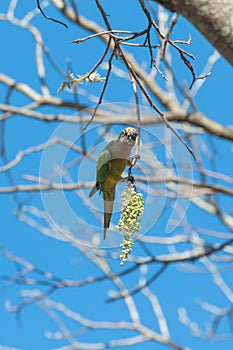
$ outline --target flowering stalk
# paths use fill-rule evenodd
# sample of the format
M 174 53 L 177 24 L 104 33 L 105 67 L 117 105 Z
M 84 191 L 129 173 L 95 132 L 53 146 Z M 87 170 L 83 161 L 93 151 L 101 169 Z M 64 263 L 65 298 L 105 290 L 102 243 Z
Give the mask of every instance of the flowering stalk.
M 121 210 L 121 215 L 117 227 L 119 231 L 123 231 L 124 236 L 122 244 L 121 243 L 122 252 L 120 256 L 121 261 L 120 265 L 123 265 L 127 260 L 128 256 L 131 252 L 133 245 L 133 234 L 141 230 L 140 218 L 143 214 L 144 204 L 141 193 L 137 193 L 134 183 L 129 181 L 125 191 L 122 193 L 123 201 L 123 207 Z

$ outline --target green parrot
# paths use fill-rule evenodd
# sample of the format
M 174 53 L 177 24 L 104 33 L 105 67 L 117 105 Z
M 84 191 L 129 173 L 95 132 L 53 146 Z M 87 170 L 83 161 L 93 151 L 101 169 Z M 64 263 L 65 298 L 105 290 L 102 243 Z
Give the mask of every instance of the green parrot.
M 130 164 L 130 153 L 136 141 L 137 133 L 134 128 L 129 127 L 124 130 L 121 133 L 118 137 L 110 142 L 99 155 L 96 166 L 96 182 L 89 194 L 89 198 L 93 196 L 98 190 L 103 193 L 104 205 L 104 240 L 106 237 L 106 232 L 109 227 L 113 209 L 115 194 L 115 188 L 117 183 L 121 181 L 121 175 L 124 170 L 126 166 Z

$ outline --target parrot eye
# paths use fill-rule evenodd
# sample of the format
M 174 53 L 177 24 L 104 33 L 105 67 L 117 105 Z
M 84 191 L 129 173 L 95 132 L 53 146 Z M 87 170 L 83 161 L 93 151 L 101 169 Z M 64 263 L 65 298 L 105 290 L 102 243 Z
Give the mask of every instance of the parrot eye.
M 120 135 L 120 137 L 126 136 L 124 135 L 126 134 L 125 130 L 123 130 Z

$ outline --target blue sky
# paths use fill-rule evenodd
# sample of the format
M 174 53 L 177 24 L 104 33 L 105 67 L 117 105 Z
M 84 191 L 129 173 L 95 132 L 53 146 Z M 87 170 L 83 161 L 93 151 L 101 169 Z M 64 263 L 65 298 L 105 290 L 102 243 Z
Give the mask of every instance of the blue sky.
M 45 235 L 21 220 L 15 214 L 16 205 L 13 196 L 0 194 L 2 228 L 0 243 L 7 250 L 31 263 L 39 269 L 50 272 L 56 276 L 66 279 L 83 279 L 93 274 L 98 276 L 103 274 L 91 262 L 87 261 L 81 251 L 71 244 Z M 178 320 L 177 310 L 181 307 L 186 307 L 192 319 L 204 329 L 206 323 L 210 321 L 208 313 L 203 311 L 195 302 L 200 298 L 224 307 L 229 306 L 229 302 L 212 282 L 212 276 L 205 273 L 192 273 L 184 272 L 182 266 L 176 264 L 169 266 L 167 271 L 150 287 L 159 299 L 170 328 L 172 340 L 179 344 L 188 346 L 192 349 L 217 350 L 220 346 L 226 350 L 233 349 L 231 340 L 219 342 L 204 341 L 193 336 Z M 0 345 L 27 350 L 56 349 L 66 344 L 65 340 L 47 339 L 45 335 L 57 330 L 56 325 L 40 307 L 29 305 L 22 312 L 20 326 L 14 314 L 6 310 L 6 300 L 16 306 L 20 301 L 20 290 L 35 290 L 35 286 L 20 286 L 2 281 L 0 293 Z M 104 46 L 97 40 L 78 45 L 70 44 L 73 40 L 89 34 L 67 22 L 69 29 L 44 19 L 40 14 L 31 21 L 42 33 L 45 45 L 49 48 L 51 55 L 64 72 L 69 58 L 75 74 L 84 74 L 90 70 L 102 53 Z M 30 34 L 24 30 L 5 21 L 1 21 L 1 46 L 5 48 L 0 60 L 2 73 L 7 74 L 16 80 L 29 84 L 37 91 L 40 87 L 34 59 L 35 46 Z M 122 301 L 107 304 L 109 289 L 113 288 L 112 283 L 108 281 L 80 288 L 72 288 L 56 291 L 51 298 L 57 302 L 66 304 L 70 308 L 94 320 L 102 320 L 108 317 L 111 321 L 128 320 L 129 316 Z M 225 125 L 232 124 L 232 67 L 221 57 L 213 68 L 211 77 L 207 79 L 195 98 L 195 102 L 201 112 Z M 17 116 L 6 121 L 6 140 L 8 160 L 14 158 L 18 151 L 46 141 L 54 134 L 59 133 L 58 123 L 45 123 Z M 138 30 L 145 27 L 146 19 L 140 15 L 138 2 L 124 1 L 101 2 L 110 16 L 112 26 L 119 29 Z M 214 51 L 210 44 L 185 20 L 181 17 L 173 33 L 173 38 L 187 39 L 189 32 L 192 36 L 193 44 L 187 49 L 197 58 L 193 63 L 198 76 L 202 71 L 208 58 Z M 51 201 L 54 213 L 49 213 L 63 224 L 67 219 L 64 207 L 60 206 L 61 197 L 57 197 L 57 193 L 45 194 L 36 193 L 29 205 L 31 212 L 25 211 L 31 219 L 35 219 L 33 209 L 43 210 Z M 129 82 L 114 75 L 106 91 L 105 100 L 112 103 L 133 101 L 132 91 Z M 39 175 L 41 157 L 41 153 L 37 153 L 32 156 L 24 158 L 22 163 L 15 168 L 13 173 L 16 180 L 22 183 L 22 174 Z M 207 214 L 203 215 L 192 203 L 187 214 L 192 224 L 221 231 L 225 229 L 218 220 Z M 232 177 L 232 164 L 228 157 L 230 146 L 226 141 L 214 139 L 214 145 L 219 148 L 215 161 L 216 168 Z M 64 199 L 70 204 L 73 211 L 79 211 L 79 218 L 94 226 L 98 221 L 91 212 L 86 210 L 79 197 L 72 193 L 65 193 Z M 140 293 L 135 296 L 135 301 L 140 313 L 142 321 L 149 327 L 157 327 L 156 319 L 145 296 Z M 98 331 L 80 335 L 80 341 L 105 341 L 112 338 L 116 339 L 121 336 L 120 331 Z M 52 95 L 57 96 L 57 90 L 63 79 L 46 60 L 46 78 Z M 93 0 L 78 3 L 79 12 L 103 26 Z M 191 76 L 178 57 L 174 56 L 174 66 L 181 83 L 191 81 Z M 1 276 L 14 276 L 17 272 L 13 264 L 0 252 Z M 154 232 L 162 236 L 171 213 L 169 210 L 148 233 L 153 236 Z M 95 175 L 95 165 L 91 161 L 85 170 L 85 163 L 79 174 L 83 180 L 94 181 Z M 90 128 L 86 147 L 92 147 L 99 139 L 100 126 L 94 124 L 94 129 Z M 16 16 L 21 18 L 36 6 L 34 3 L 21 2 L 16 8 Z M 75 143 L 80 146 L 79 127 L 71 126 L 66 130 L 64 125 L 62 129 L 70 138 L 76 137 Z M 132 290 L 138 279 L 138 271 L 123 278 L 124 283 Z M 100 83 L 81 87 L 89 93 L 98 96 L 102 87 Z M 28 102 L 18 93 L 12 95 L 11 104 L 21 106 Z M 70 330 L 83 332 L 75 322 L 66 318 L 66 325 Z M 150 57 L 142 50 L 137 50 L 137 59 L 143 62 Z M 60 19 L 61 15 L 50 6 L 45 11 L 50 15 Z M 111 265 L 114 272 L 120 272 L 119 261 L 111 259 Z M 108 138 L 119 133 L 121 125 L 114 125 Z M 0 3 L 0 12 L 4 14 L 9 5 L 9 1 Z M 142 345 L 145 350 L 155 349 L 154 343 L 148 342 Z M 63 91 L 60 97 L 72 100 L 72 94 L 68 91 Z M 232 202 L 227 198 L 223 205 L 232 213 Z M 140 245 L 135 244 L 134 255 L 144 254 Z M 0 84 L 0 100 L 4 104 L 5 88 Z M 1 186 L 9 186 L 8 178 L 1 174 Z M 158 249 L 158 253 L 167 251 L 165 247 L 153 245 L 149 249 Z M 66 156 L 66 161 L 75 159 L 75 152 L 69 151 Z M 105 139 L 93 152 L 95 156 L 106 143 Z M 95 197 L 93 202 L 97 209 L 101 204 L 101 198 Z M 223 274 L 227 281 L 231 279 L 231 269 Z M 148 206 L 145 210 L 145 220 L 148 220 L 151 210 Z M 54 108 L 44 107 L 45 113 L 54 112 Z M 22 201 L 27 198 L 27 194 L 21 194 L 17 197 Z M 227 324 L 221 326 L 223 333 L 229 331 Z M 60 151 L 54 149 L 50 156 L 60 155 Z M 149 277 L 158 266 L 154 265 L 148 272 Z M 156 79 L 164 87 L 163 79 L 157 75 Z M 163 345 L 156 344 L 156 350 L 165 349 Z M 140 344 L 131 347 L 136 350 L 142 348 Z M 105 76 L 106 70 L 99 69 L 100 74 Z M 157 155 L 162 161 L 163 149 Z M 72 114 L 68 109 L 62 109 L 63 113 Z M 126 14 L 125 8 L 130 8 L 130 16 Z M 106 254 L 112 254 L 112 248 L 108 248 Z M 146 142 L 146 129 L 142 141 Z M 82 103 L 86 102 L 85 97 L 80 97 Z M 76 179 L 75 166 L 72 175 Z M 31 278 L 38 278 L 37 274 L 32 274 Z M 199 263 L 193 263 L 194 267 L 199 267 Z M 42 223 L 42 219 L 37 218 L 37 222 Z M 100 225 L 97 231 L 103 230 Z M 125 336 L 130 334 L 125 330 Z M 204 159 L 206 165 L 209 161 Z M 46 290 L 42 285 L 41 290 Z M 119 62 L 115 63 L 122 67 Z

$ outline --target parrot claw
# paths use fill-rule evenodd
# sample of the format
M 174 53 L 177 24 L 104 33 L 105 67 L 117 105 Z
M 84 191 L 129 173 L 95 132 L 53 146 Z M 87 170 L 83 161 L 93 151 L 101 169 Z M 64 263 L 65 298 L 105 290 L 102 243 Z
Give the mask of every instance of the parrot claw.
M 131 159 L 131 163 L 130 161 L 131 165 L 132 168 L 136 163 L 138 159 L 139 160 L 141 158 L 139 154 L 135 154 Z
M 133 159 L 137 159 L 137 160 L 141 158 L 142 157 L 138 154 L 136 154 L 131 158 Z

